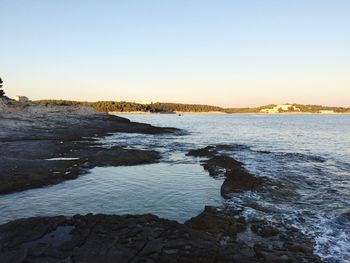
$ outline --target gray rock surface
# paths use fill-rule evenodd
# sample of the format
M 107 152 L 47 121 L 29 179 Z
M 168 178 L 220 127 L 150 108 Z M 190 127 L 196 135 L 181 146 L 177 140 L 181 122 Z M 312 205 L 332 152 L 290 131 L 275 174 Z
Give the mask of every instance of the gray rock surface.
M 264 236 L 258 243 L 249 243 L 236 237 L 245 233 L 249 227 L 240 212 L 212 207 L 206 207 L 202 213 L 184 224 L 180 224 L 175 221 L 166 220 L 150 214 L 142 215 L 127 215 L 123 216 L 111 215 L 94 215 L 90 214 L 85 216 L 77 215 L 73 217 L 42 217 L 17 220 L 0 226 L 0 263 L 21 262 L 145 262 L 238 262 L 273 262 L 320 262 L 319 258 L 312 254 L 312 243 L 298 233 L 287 229 L 279 228 L 277 233 L 272 239 Z M 288 234 L 288 242 L 282 238 Z
M 256 191 L 268 181 L 266 178 L 254 176 L 246 170 L 241 162 L 237 161 L 231 157 L 227 156 L 216 156 L 204 161 L 202 165 L 203 165 L 204 169 L 208 171 L 210 175 L 216 178 L 224 177 L 224 181 L 221 187 L 221 195 L 225 198 L 230 198 L 233 192 L 234 193 L 246 191 Z
M 91 108 L 70 106 L 29 106 L 24 108 L 13 101 L 1 100 L 0 120 L 0 194 L 2 194 L 57 183 L 69 179 L 73 179 L 80 175 L 85 173 L 87 168 L 92 168 L 98 166 L 109 166 L 142 164 L 156 162 L 160 157 L 158 152 L 133 149 L 124 149 L 120 147 L 104 148 L 94 141 L 93 137 L 106 135 L 117 132 L 133 133 L 156 134 L 178 132 L 178 129 L 156 127 L 146 124 L 131 122 L 127 119 L 95 112 Z M 77 158 L 70 160 L 47 160 L 52 158 Z

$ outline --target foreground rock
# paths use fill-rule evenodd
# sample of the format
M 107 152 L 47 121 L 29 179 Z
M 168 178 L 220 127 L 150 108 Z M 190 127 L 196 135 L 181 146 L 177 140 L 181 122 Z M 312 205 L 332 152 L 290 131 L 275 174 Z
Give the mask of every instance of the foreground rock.
M 44 106 L 26 106 L 18 105 L 14 102 L 1 100 L 0 123 L 0 194 L 8 193 L 21 190 L 60 182 L 64 180 L 75 178 L 79 175 L 85 173 L 87 168 L 99 166 L 134 165 L 154 162 L 160 158 L 158 152 L 132 149 L 123 149 L 119 147 L 104 148 L 90 137 L 102 136 L 117 132 L 155 134 L 177 132 L 177 129 L 156 127 L 146 124 L 131 122 L 127 119 L 95 112 L 91 109 L 86 107 Z M 53 158 L 75 158 L 70 160 L 47 160 Z
M 212 207 L 207 207 L 200 215 L 183 224 L 168 220 L 162 219 L 150 214 L 134 216 L 98 215 L 75 216 L 70 218 L 61 216 L 53 217 L 33 218 L 13 221 L 0 227 L 0 262 L 119 262 L 218 262 L 270 262 L 320 262 L 319 258 L 312 254 L 312 243 L 298 233 L 288 229 L 277 229 L 273 236 L 254 238 L 255 242 L 246 242 L 240 237 L 249 231 L 250 226 L 238 211 L 223 210 Z M 283 239 L 288 235 L 288 241 Z

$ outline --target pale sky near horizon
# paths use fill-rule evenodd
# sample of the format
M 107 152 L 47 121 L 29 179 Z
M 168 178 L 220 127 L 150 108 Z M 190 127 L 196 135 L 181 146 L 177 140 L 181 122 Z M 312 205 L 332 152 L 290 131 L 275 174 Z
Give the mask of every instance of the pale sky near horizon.
M 0 76 L 3 80 L 5 92 L 10 96 L 25 95 L 33 99 L 55 98 L 93 101 L 102 100 L 146 100 L 168 102 L 197 103 L 216 105 L 227 107 L 239 107 L 288 102 L 318 104 L 350 107 L 350 0 L 264 0 L 226 0 L 204 0 L 94 1 L 0 0 Z

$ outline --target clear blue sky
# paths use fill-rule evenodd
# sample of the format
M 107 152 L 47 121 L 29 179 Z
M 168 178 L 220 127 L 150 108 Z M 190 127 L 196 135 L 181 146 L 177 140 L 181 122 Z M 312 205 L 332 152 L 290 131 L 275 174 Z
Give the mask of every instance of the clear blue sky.
M 33 99 L 48 98 L 90 100 L 145 100 L 211 104 L 225 106 L 251 106 L 272 103 L 290 102 L 350 106 L 350 0 L 254 0 L 229 1 L 181 0 L 97 1 L 0 0 L 0 75 L 5 83 L 5 90 L 9 96 L 26 95 Z

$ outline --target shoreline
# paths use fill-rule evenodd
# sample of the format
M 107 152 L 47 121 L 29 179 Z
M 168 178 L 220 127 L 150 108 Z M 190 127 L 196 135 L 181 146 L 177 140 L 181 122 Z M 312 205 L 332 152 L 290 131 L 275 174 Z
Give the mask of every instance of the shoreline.
M 63 216 L 39 217 L 15 220 L 0 226 L 0 233 L 3 237 L 0 241 L 0 259 L 2 263 L 25 262 L 112 262 L 125 263 L 132 262 L 169 263 L 173 262 L 190 263 L 194 262 L 217 263 L 235 263 L 239 262 L 256 263 L 303 262 L 321 263 L 320 257 L 313 255 L 313 243 L 294 228 L 271 223 L 264 220 L 257 220 L 248 223 L 240 211 L 216 207 L 206 206 L 200 214 L 181 224 L 176 221 L 160 218 L 152 214 L 134 215 L 111 215 L 97 214 L 77 215 L 70 217 Z M 252 239 L 252 245 L 236 237 L 246 235 Z
M 19 219 L 0 225 L 0 261 L 5 263 L 20 262 L 126 262 L 208 262 L 212 263 L 243 262 L 255 263 L 266 262 L 283 262 L 292 258 L 296 262 L 321 262 L 320 257 L 313 255 L 314 243 L 298 230 L 289 226 L 258 219 L 247 222 L 242 209 L 236 210 L 224 205 L 220 207 L 205 206 L 204 211 L 182 224 L 150 214 L 136 215 L 112 215 L 94 214 L 67 216 L 36 217 Z M 153 134 L 178 133 L 178 129 L 157 127 L 147 124 L 132 122 L 128 119 L 95 112 L 83 107 L 49 106 L 30 106 L 23 108 L 12 107 L 0 116 L 0 150 L 7 155 L 0 157 L 0 194 L 4 194 L 59 183 L 82 175 L 92 168 L 98 166 L 111 166 L 144 164 L 157 162 L 160 157 L 160 152 L 149 150 L 125 149 L 117 145 L 106 149 L 95 139 L 116 132 Z M 224 177 L 220 192 L 224 199 L 231 198 L 233 193 L 268 191 L 278 186 L 273 181 L 249 173 L 240 162 L 223 153 L 229 149 L 230 145 L 218 145 L 189 151 L 186 155 L 190 158 L 204 157 L 205 160 L 196 159 L 208 174 L 215 179 Z
M 224 114 L 231 115 L 350 115 L 350 112 L 338 113 L 321 113 L 301 112 L 295 112 L 275 113 L 259 113 L 261 112 L 253 113 L 236 113 L 216 112 L 188 112 L 178 111 L 171 113 L 161 113 L 141 112 L 133 112 L 135 111 L 129 112 L 116 112 L 112 111 L 114 112 L 108 112 L 109 115 L 150 115 L 154 114 L 169 115 L 179 115 L 177 114 L 186 115 L 216 115 L 214 114 L 221 115 L 226 115 Z
M 73 179 L 84 174 L 90 169 L 97 166 L 110 166 L 144 164 L 157 162 L 160 158 L 160 153 L 153 151 L 126 149 L 116 146 L 109 148 L 105 148 L 96 139 L 116 132 L 129 133 L 158 134 L 180 132 L 177 128 L 157 127 L 147 124 L 132 122 L 128 119 L 101 113 L 96 113 L 92 109 L 84 107 L 62 106 L 28 106 L 23 108 L 12 102 L 0 116 L 0 151 L 7 154 L 0 156 L 0 194 L 4 194 L 59 183 L 66 180 Z
M 151 214 L 135 215 L 116 215 L 94 214 L 67 216 L 35 217 L 14 220 L 0 226 L 0 261 L 5 263 L 20 262 L 41 262 L 45 260 L 65 262 L 149 262 L 153 263 L 164 262 L 195 262 L 222 263 L 231 262 L 268 263 L 291 262 L 308 262 L 321 263 L 320 258 L 313 254 L 314 242 L 308 238 L 295 228 L 279 223 L 272 223 L 267 220 L 257 219 L 247 221 L 241 209 L 238 210 L 224 206 L 220 207 L 205 206 L 204 210 L 196 216 L 182 224 L 172 220 L 163 219 Z M 257 191 L 264 185 L 268 185 L 266 180 L 248 173 L 244 168 L 242 163 L 220 153 L 228 149 L 229 145 L 218 145 L 189 151 L 186 155 L 190 158 L 202 157 L 206 159 L 204 163 L 197 162 L 214 178 L 224 172 L 226 178 L 222 185 L 221 193 L 224 198 L 228 198 L 232 192 L 251 191 Z
M 123 112 L 111 111 L 113 112 L 108 112 L 108 114 L 113 115 L 124 115 L 133 114 L 146 115 L 150 114 L 167 115 L 187 114 L 226 114 L 228 113 L 222 112 L 213 111 L 211 112 L 185 112 L 181 111 L 169 112 L 145 112 L 139 111 Z

